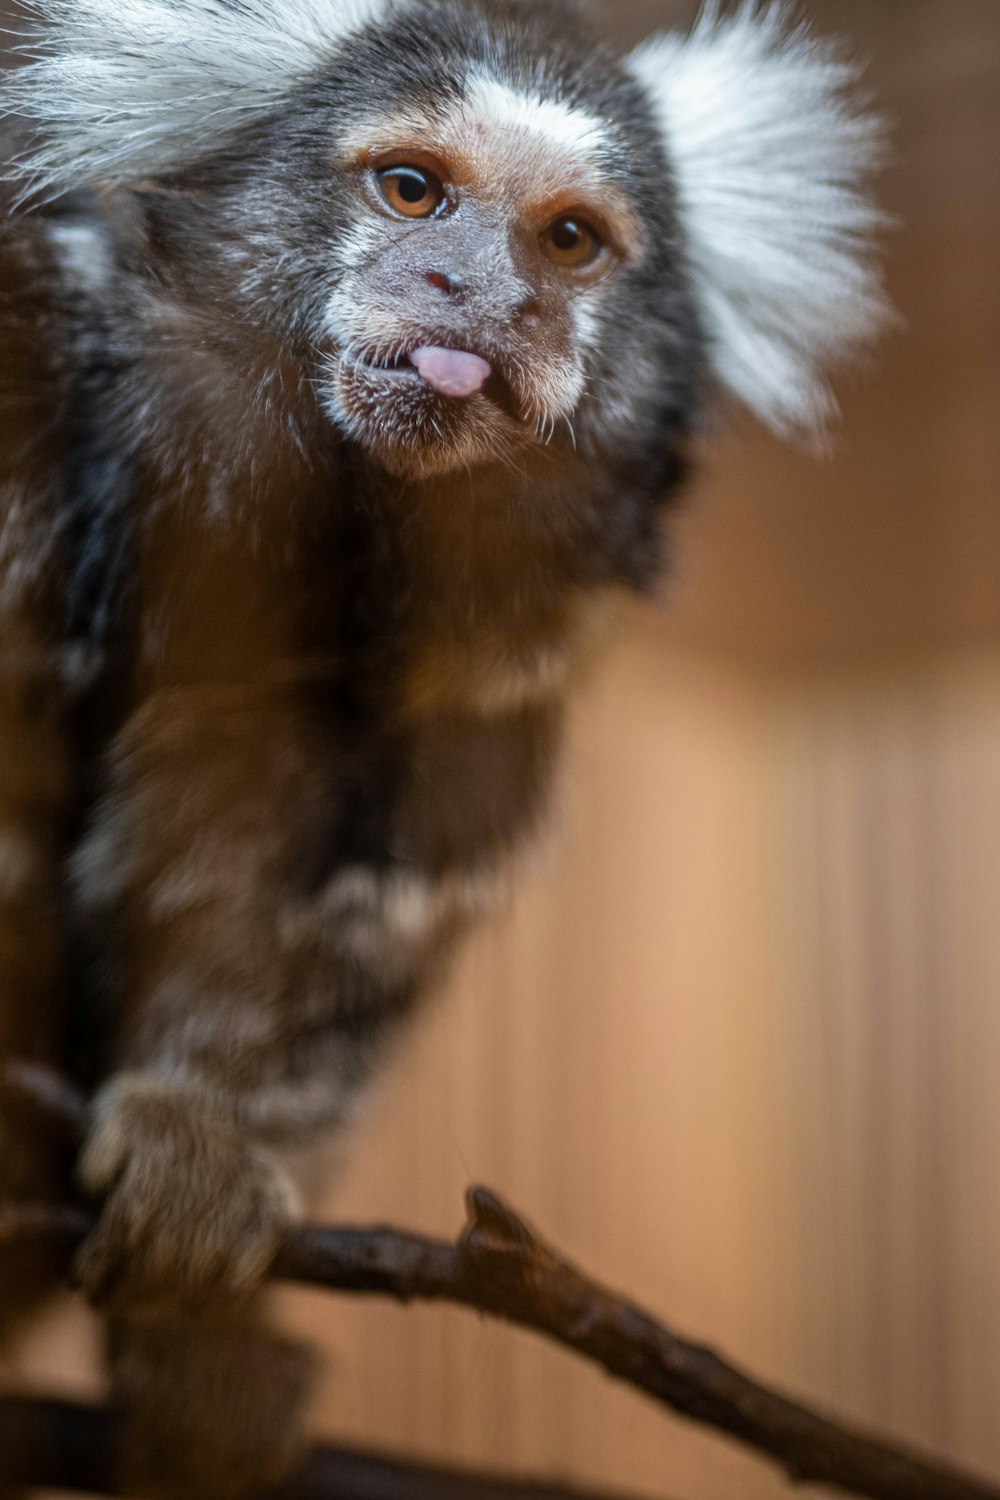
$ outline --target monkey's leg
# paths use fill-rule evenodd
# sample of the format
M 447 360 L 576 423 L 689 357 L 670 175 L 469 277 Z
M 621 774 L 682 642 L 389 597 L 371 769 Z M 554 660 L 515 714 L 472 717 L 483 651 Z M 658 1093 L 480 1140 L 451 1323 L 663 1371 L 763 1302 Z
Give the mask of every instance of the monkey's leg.
M 314 753 L 290 697 L 208 687 L 160 695 L 140 710 L 119 739 L 112 787 L 78 863 L 83 901 L 124 890 L 134 957 L 117 1072 L 98 1093 L 81 1162 L 82 1180 L 104 1203 L 100 1222 L 77 1258 L 78 1274 L 87 1293 L 121 1319 L 115 1380 L 131 1411 L 133 1453 L 156 1447 L 158 1471 L 144 1483 L 187 1500 L 197 1471 L 199 1491 L 235 1493 L 286 1465 L 298 1442 L 297 1408 L 305 1383 L 298 1355 L 251 1332 L 243 1311 L 299 1206 L 298 1164 L 322 1135 L 341 1122 L 356 1066 L 346 1066 L 337 1018 L 340 979 L 335 960 L 303 915 L 302 879 L 300 845 L 330 780 L 324 754 Z
M 269 1329 L 260 1295 L 197 1312 L 178 1311 L 169 1316 L 120 1315 L 111 1320 L 107 1339 L 112 1405 L 121 1413 L 124 1436 L 120 1480 L 123 1494 L 212 1499 L 249 1494 L 277 1482 L 292 1468 L 299 1454 L 300 1412 L 311 1385 L 314 1357 L 302 1346 Z

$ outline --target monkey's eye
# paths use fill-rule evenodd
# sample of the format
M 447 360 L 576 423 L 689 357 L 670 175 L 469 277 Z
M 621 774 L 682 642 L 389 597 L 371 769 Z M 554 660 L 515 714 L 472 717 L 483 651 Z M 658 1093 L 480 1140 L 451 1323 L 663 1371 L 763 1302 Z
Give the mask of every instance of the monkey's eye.
M 410 218 L 429 218 L 443 205 L 445 197 L 444 189 L 440 181 L 434 174 L 423 168 L 406 164 L 386 167 L 377 173 L 377 178 L 382 195 L 394 212 Z
M 595 229 L 585 221 L 575 217 L 567 216 L 556 220 L 546 228 L 541 237 L 542 250 L 552 262 L 563 268 L 578 269 L 592 264 L 603 250 L 603 242 Z

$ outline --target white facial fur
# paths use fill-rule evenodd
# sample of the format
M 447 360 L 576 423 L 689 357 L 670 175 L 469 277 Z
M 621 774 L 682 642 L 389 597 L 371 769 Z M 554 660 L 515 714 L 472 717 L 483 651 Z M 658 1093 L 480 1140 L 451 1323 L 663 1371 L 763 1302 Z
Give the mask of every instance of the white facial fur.
M 370 356 L 395 357 L 425 342 L 436 342 L 434 330 L 412 316 L 405 298 L 380 299 L 367 285 L 367 272 L 398 233 L 398 225 L 372 209 L 359 189 L 355 224 L 335 246 L 337 285 L 326 306 L 325 331 L 337 355 L 330 362 L 330 410 L 339 426 L 358 440 L 380 443 L 392 430 L 420 447 L 420 468 L 441 470 L 503 454 L 524 441 L 550 441 L 558 423 L 571 417 L 585 387 L 587 360 L 600 343 L 601 282 L 566 289 L 566 314 L 571 335 L 564 345 L 530 345 L 498 321 L 494 337 L 472 347 L 488 359 L 499 357 L 525 419 L 522 426 L 502 417 L 477 398 L 461 413 L 453 410 L 430 450 L 417 436 L 425 425 L 417 407 L 411 407 L 409 421 L 386 421 L 394 393 L 356 363 Z M 555 216 L 559 205 L 596 203 L 617 226 L 623 255 L 635 250 L 639 231 L 603 169 L 612 130 L 606 122 L 557 98 L 520 90 L 480 69 L 467 78 L 463 98 L 444 109 L 412 105 L 390 116 L 352 122 L 349 138 L 337 142 L 343 160 L 399 158 L 427 151 L 450 166 L 461 190 L 494 207 L 503 221 L 529 237 Z M 494 253 L 506 253 L 500 235 Z M 373 399 L 381 402 L 372 421 Z M 408 232 L 420 236 L 419 223 Z
M 457 112 L 465 120 L 485 130 L 528 132 L 542 138 L 554 148 L 569 150 L 581 160 L 591 159 L 597 165 L 608 143 L 609 126 L 597 117 L 564 101 L 545 97 L 540 92 L 526 93 L 484 72 L 471 74 L 466 84 L 466 96 Z
M 267 112 L 353 32 L 388 15 L 397 0 L 240 0 L 238 7 L 221 0 L 23 0 L 43 25 L 33 49 L 38 60 L 4 80 L 4 105 L 40 126 L 41 140 L 18 167 L 28 191 L 45 195 L 84 181 L 114 182 L 171 169 L 218 141 L 247 120 Z
M 789 29 L 786 4 L 745 1 L 726 19 L 712 0 L 689 39 L 670 34 L 649 40 L 634 53 L 629 64 L 653 102 L 677 176 L 682 218 L 714 367 L 719 381 L 777 431 L 820 426 L 833 404 L 822 375 L 823 366 L 843 357 L 879 332 L 887 313 L 868 241 L 881 220 L 862 190 L 880 154 L 881 129 L 846 93 L 856 71 L 800 28 Z
M 880 153 L 881 130 L 849 97 L 856 71 L 788 21 L 785 0 L 738 0 L 724 17 L 719 0 L 709 0 L 692 34 L 655 37 L 633 53 L 628 66 L 651 100 L 677 180 L 688 259 L 718 381 L 779 432 L 820 426 L 833 406 L 822 371 L 874 337 L 887 317 L 869 242 L 880 221 L 865 194 L 866 180 Z M 23 0 L 41 22 L 34 63 L 4 76 L 2 106 L 37 126 L 37 139 L 13 170 L 25 193 L 56 194 L 66 187 L 133 180 L 177 167 L 255 117 L 267 114 L 357 31 L 408 7 L 410 0 L 175 0 Z M 540 183 L 559 174 L 567 151 L 599 177 L 609 126 L 585 110 L 540 91 L 522 92 L 485 68 L 470 79 L 468 97 L 450 120 L 471 152 L 478 146 L 477 123 L 497 151 L 532 142 L 531 175 Z M 575 317 L 581 344 L 590 337 L 599 298 L 589 293 Z M 365 232 L 360 228 L 353 249 L 364 255 Z

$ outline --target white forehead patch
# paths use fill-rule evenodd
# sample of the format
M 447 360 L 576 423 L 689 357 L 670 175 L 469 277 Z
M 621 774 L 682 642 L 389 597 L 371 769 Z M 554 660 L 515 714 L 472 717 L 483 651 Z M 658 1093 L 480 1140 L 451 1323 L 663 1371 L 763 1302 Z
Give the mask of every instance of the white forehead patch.
M 468 78 L 462 112 L 468 124 L 482 126 L 489 129 L 530 132 L 543 136 L 550 143 L 591 158 L 599 158 L 607 153 L 610 142 L 610 127 L 597 116 L 570 104 L 532 92 L 520 91 L 487 74 L 475 73 Z
M 477 193 L 538 205 L 550 199 L 602 193 L 605 208 L 622 207 L 622 195 L 613 187 L 606 169 L 616 144 L 614 124 L 558 95 L 558 90 L 519 88 L 478 65 L 465 75 L 462 97 L 445 102 L 427 99 L 404 101 L 397 110 L 352 120 L 338 144 L 346 161 L 373 157 L 420 148 L 443 154 L 459 187 L 474 186 Z

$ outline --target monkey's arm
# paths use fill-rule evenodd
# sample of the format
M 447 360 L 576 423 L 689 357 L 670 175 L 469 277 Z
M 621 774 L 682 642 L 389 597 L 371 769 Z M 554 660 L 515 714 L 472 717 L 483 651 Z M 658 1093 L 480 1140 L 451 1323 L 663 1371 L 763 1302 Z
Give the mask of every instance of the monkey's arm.
M 122 987 L 124 1019 L 117 1071 L 96 1097 L 93 1128 L 81 1162 L 84 1183 L 107 1198 L 99 1228 L 82 1251 L 78 1269 L 89 1294 L 135 1301 L 175 1298 L 198 1301 L 220 1290 L 243 1290 L 258 1281 L 298 1204 L 291 1163 L 340 1119 L 379 1025 L 353 987 L 356 1016 L 344 1015 L 346 977 L 320 897 L 306 891 L 301 863 L 311 824 L 322 812 L 331 770 L 290 690 L 278 687 L 205 684 L 159 691 L 132 717 L 115 746 L 112 786 L 78 862 L 81 899 L 93 908 L 111 901 L 128 934 L 133 956 Z
M 239 1495 L 281 1478 L 302 1442 L 301 1415 L 314 1363 L 305 1351 L 269 1329 L 265 1305 L 252 1293 L 298 1207 L 297 1158 L 322 1126 L 335 1123 L 342 1093 L 311 1036 L 303 1005 L 312 977 L 284 926 L 295 909 L 296 830 L 311 801 L 315 775 L 292 703 L 281 689 L 203 684 L 160 690 L 148 698 L 116 739 L 108 796 L 77 862 L 79 892 L 93 914 L 102 902 L 112 902 L 113 931 L 132 951 L 121 981 L 119 1067 L 98 1093 L 80 1167 L 84 1183 L 104 1198 L 99 1224 L 80 1252 L 76 1271 L 89 1296 L 110 1306 L 109 1367 L 114 1403 L 129 1414 L 123 1470 L 136 1493 Z

